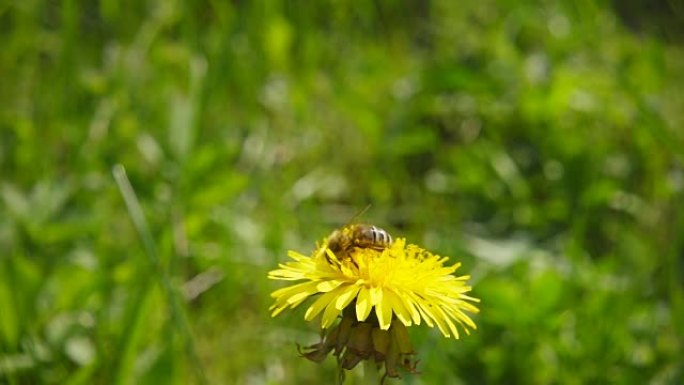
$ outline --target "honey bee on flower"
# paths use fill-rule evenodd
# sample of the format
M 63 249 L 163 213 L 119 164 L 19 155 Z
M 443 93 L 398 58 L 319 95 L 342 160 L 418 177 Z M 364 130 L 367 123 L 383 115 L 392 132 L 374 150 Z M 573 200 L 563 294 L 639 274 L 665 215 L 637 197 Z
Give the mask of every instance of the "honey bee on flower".
M 326 237 L 309 256 L 290 250 L 287 255 L 292 259 L 269 273 L 271 279 L 302 282 L 276 290 L 270 295 L 276 300 L 270 308 L 274 317 L 287 308 L 295 308 L 310 297 L 317 296 L 303 317 L 309 322 L 321 314 L 321 326 L 325 335 L 320 343 L 299 350 L 303 356 L 319 363 L 333 350 L 342 369 L 351 369 L 364 359 L 384 364 L 386 377 L 398 377 L 398 366 L 409 372 L 415 372 L 414 352 L 405 328 L 423 322 L 430 327 L 436 326 L 445 337 L 459 338 L 461 329 L 467 334 L 477 327 L 467 313 L 478 313 L 478 308 L 473 304 L 480 301 L 466 294 L 472 290 L 467 283 L 468 275 L 458 276 L 452 275 L 461 264 L 446 265 L 448 258 L 436 255 L 414 244 L 407 243 L 405 238 L 393 239 L 384 229 L 369 225 L 348 225 Z
M 368 248 L 381 251 L 392 245 L 392 238 L 387 231 L 376 226 L 364 224 L 352 224 L 343 227 L 332 232 L 327 239 L 327 248 L 335 255 L 338 260 L 349 260 L 354 249 L 359 248 Z M 324 247 L 322 251 L 327 250 Z

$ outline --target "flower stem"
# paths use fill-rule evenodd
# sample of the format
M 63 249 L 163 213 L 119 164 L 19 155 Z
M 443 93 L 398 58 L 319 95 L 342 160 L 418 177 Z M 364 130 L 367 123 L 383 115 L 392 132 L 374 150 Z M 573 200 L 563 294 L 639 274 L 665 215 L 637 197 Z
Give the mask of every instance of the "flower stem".
M 345 379 L 346 375 L 345 370 L 342 366 L 341 360 L 338 357 L 337 364 L 337 384 L 340 385 L 344 385 L 345 383 Z
M 372 360 L 364 361 L 363 369 L 364 385 L 373 385 L 380 384 L 380 378 L 381 378 L 377 364 Z

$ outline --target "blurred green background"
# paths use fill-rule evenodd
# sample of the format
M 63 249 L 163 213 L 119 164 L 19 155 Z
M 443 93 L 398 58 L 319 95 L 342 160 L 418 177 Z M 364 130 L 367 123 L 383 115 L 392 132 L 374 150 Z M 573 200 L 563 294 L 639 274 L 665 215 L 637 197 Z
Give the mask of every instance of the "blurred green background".
M 684 8 L 679 1 L 387 1 L 354 2 L 240 1 L 9 1 L 0 4 L 0 384 L 327 384 L 336 378 L 333 358 L 318 366 L 299 357 L 294 344 L 316 342 L 318 323 L 303 322 L 303 309 L 269 318 L 270 292 L 282 284 L 265 279 L 267 272 L 285 259 L 288 248 L 307 253 L 318 240 L 370 203 L 362 219 L 464 264 L 460 272 L 473 274 L 474 295 L 482 299 L 477 332 L 456 342 L 427 327 L 410 328 L 423 373 L 392 382 L 407 384 L 583 384 L 587 383 L 682 384 L 684 379 Z M 140 238 L 111 171 L 119 163 L 126 170 L 149 225 L 149 235 Z M 360 369 L 349 374 L 350 382 L 362 384 Z M 144 239 L 156 248 L 156 255 L 145 251 Z

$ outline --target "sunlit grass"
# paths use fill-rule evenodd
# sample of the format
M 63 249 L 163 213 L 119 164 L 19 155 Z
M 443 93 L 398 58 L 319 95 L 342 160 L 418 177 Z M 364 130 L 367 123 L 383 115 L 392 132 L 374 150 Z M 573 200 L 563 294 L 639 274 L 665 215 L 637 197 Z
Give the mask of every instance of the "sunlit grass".
M 314 365 L 292 353 L 296 343 L 315 343 L 319 338 L 316 326 L 302 324 L 303 311 L 271 320 L 268 310 L 275 285 L 263 277 L 293 250 L 306 250 L 318 237 L 346 223 L 357 209 L 373 204 L 363 219 L 462 262 L 482 303 L 477 332 L 455 345 L 418 329 L 412 336 L 422 374 L 395 383 L 679 383 L 683 375 L 684 295 L 681 264 L 684 227 L 681 199 L 684 183 L 682 116 L 684 108 L 684 53 L 675 28 L 662 33 L 639 22 L 663 19 L 653 26 L 676 26 L 676 11 L 623 13 L 632 3 L 602 4 L 447 2 L 324 4 L 265 2 L 14 2 L 0 6 L 0 384 L 202 383 L 233 384 L 315 384 L 335 378 L 335 362 Z M 128 182 L 114 179 L 111 168 L 125 167 Z M 120 194 L 129 181 L 138 205 Z

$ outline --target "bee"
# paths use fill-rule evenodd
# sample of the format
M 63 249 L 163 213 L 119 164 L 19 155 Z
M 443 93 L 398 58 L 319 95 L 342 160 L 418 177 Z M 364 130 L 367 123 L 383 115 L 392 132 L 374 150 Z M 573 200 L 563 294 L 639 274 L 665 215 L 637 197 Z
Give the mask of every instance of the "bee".
M 354 248 L 368 248 L 380 251 L 390 246 L 393 240 L 390 234 L 385 230 L 376 226 L 365 224 L 351 224 L 332 232 L 328 239 L 328 248 L 341 260 L 345 259 Z
M 393 239 L 391 235 L 385 230 L 376 226 L 367 224 L 349 224 L 364 213 L 371 206 L 369 205 L 352 217 L 348 224 L 332 232 L 327 239 L 327 249 L 333 252 L 340 261 L 347 260 L 351 260 L 350 253 L 356 248 L 367 248 L 381 251 L 391 246 Z

